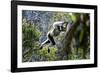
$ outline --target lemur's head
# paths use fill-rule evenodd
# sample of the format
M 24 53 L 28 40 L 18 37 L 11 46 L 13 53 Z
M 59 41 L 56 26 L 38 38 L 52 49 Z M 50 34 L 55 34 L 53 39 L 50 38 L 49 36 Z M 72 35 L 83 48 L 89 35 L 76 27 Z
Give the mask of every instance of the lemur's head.
M 67 29 L 67 25 L 71 23 L 71 21 L 56 21 L 58 22 L 54 22 L 53 27 L 54 28 L 56 28 L 60 31 L 65 31 Z
M 66 21 L 59 21 L 54 23 L 56 27 L 57 27 L 59 31 L 65 31 L 67 27 L 68 22 Z
M 73 21 L 71 20 L 66 20 L 68 21 L 63 21 L 62 25 L 61 28 L 62 26 L 62 31 L 66 31 L 68 25 L 74 24 L 73 23 Z

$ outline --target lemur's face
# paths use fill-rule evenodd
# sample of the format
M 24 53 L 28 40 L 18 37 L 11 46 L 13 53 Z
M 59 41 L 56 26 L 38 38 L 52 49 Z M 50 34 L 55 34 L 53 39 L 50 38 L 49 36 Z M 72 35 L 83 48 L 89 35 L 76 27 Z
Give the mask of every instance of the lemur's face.
M 60 27 L 61 32 L 62 31 L 65 31 L 67 27 L 68 22 L 63 22 Z
M 62 24 L 61 26 L 58 26 L 58 30 L 63 31 L 65 30 L 65 28 Z

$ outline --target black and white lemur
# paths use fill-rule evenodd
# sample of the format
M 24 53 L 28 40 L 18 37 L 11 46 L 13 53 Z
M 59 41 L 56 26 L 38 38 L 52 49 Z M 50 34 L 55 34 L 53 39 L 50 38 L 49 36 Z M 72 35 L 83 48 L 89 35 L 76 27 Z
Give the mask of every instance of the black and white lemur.
M 50 32 L 49 30 L 47 34 L 47 38 L 42 44 L 41 42 L 40 49 L 42 49 L 45 44 L 50 43 L 53 45 L 56 45 L 56 43 L 53 37 L 57 36 L 62 32 L 66 30 L 67 26 L 69 23 L 70 22 L 64 21 L 56 21 L 58 22 L 54 22 L 51 29 L 50 28 Z

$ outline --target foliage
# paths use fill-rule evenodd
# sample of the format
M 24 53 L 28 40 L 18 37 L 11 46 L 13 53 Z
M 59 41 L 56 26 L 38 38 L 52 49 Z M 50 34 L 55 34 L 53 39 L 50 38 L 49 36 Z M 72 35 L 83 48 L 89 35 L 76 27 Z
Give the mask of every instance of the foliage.
M 38 45 L 39 44 L 35 41 L 38 41 L 41 33 L 40 34 L 39 30 L 37 30 L 35 26 L 28 23 L 24 23 L 22 26 L 22 34 L 23 32 L 22 37 L 22 42 L 23 46 L 22 44 L 24 52 L 23 53 L 23 59 L 24 57 L 26 61 L 26 58 L 30 57 L 32 54 L 32 49 L 36 48 Z
M 42 50 L 38 51 L 38 54 L 42 57 L 46 57 L 44 58 L 48 61 L 52 61 L 56 60 L 56 54 L 57 48 L 53 47 L 49 47 L 48 49 L 48 46 L 45 46 Z M 48 50 L 50 50 L 49 54 L 48 51 Z

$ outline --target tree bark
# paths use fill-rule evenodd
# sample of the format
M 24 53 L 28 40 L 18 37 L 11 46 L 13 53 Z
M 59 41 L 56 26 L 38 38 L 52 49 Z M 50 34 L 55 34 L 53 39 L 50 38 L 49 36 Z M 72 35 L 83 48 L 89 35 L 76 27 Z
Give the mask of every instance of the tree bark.
M 67 28 L 66 31 L 65 37 L 63 41 L 64 46 L 64 50 L 67 56 L 67 60 L 70 59 L 70 54 L 72 53 L 71 46 L 72 39 L 74 35 L 74 33 L 76 29 L 80 23 L 80 19 L 78 15 L 77 20 L 77 21 L 72 24 L 71 28 L 67 31 Z

